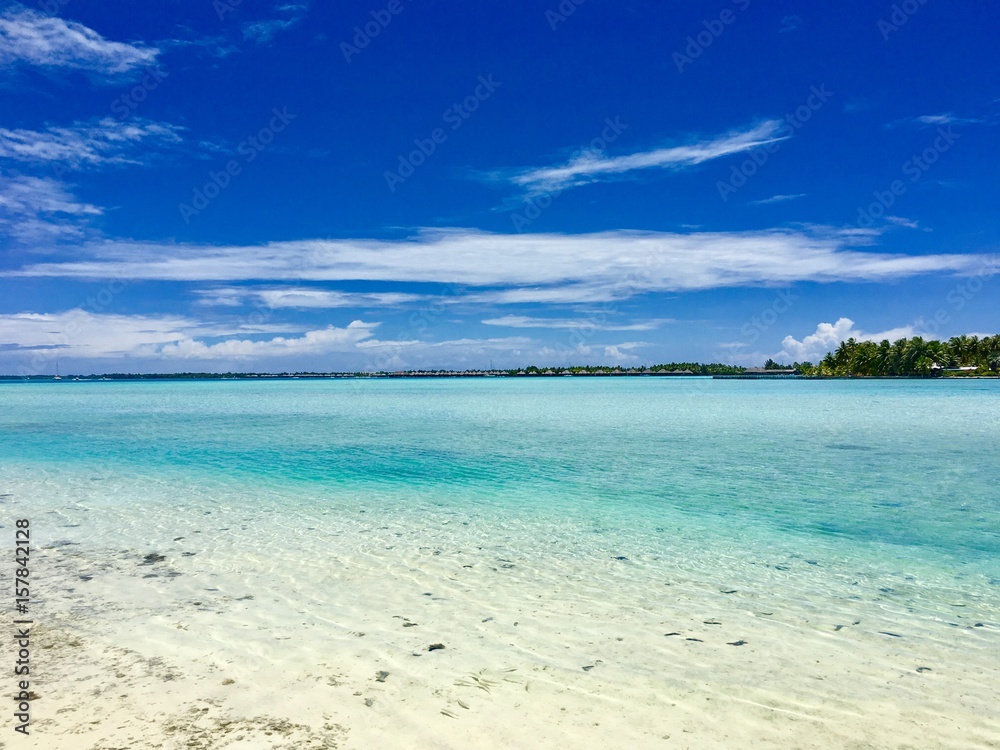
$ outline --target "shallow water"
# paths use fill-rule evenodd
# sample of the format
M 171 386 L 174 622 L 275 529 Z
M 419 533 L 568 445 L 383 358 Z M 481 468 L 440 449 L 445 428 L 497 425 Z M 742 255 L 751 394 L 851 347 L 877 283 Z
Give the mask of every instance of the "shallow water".
M 555 378 L 551 379 L 10 383 L 0 385 L 0 492 L 9 516 L 31 517 L 37 544 L 50 547 L 55 577 L 60 554 L 71 549 L 73 572 L 113 559 L 157 592 L 143 611 L 125 618 L 135 626 L 166 616 L 183 600 L 225 595 L 228 605 L 251 593 L 272 603 L 254 616 L 219 605 L 222 628 L 208 639 L 218 649 L 232 648 L 233 628 L 313 627 L 330 637 L 362 630 L 381 639 L 371 658 L 386 659 L 415 646 L 389 629 L 410 615 L 430 622 L 434 606 L 446 633 L 498 658 L 509 647 L 534 670 L 560 664 L 559 653 L 609 641 L 578 657 L 617 665 L 618 691 L 647 679 L 647 671 L 691 670 L 698 654 L 672 655 L 663 636 L 676 630 L 686 649 L 717 643 L 727 657 L 767 642 L 765 670 L 792 669 L 804 654 L 826 654 L 832 666 L 856 649 L 860 666 L 899 657 L 883 644 L 905 638 L 907 671 L 929 657 L 997 668 L 994 634 L 1000 610 L 1000 495 L 996 490 L 996 448 L 1000 434 L 1000 383 L 985 381 L 743 381 Z M 63 604 L 96 619 L 114 595 L 110 588 L 86 604 L 72 585 Z M 173 578 L 139 562 L 150 550 L 167 555 Z M 723 694 L 733 695 L 743 676 L 715 667 Z M 305 636 L 294 662 L 317 660 L 320 647 Z M 858 642 L 829 643 L 856 628 Z M 614 644 L 640 641 L 638 651 Z
M 748 533 L 787 545 L 820 543 L 848 553 L 877 555 L 891 545 L 893 554 L 971 565 L 1000 574 L 1000 498 L 994 489 L 997 439 L 1000 435 L 1000 384 L 991 382 L 759 382 L 694 380 L 488 380 L 430 381 L 331 381 L 3 384 L 0 388 L 3 471 L 39 477 L 89 475 L 94 480 L 133 475 L 212 486 L 201 500 L 209 510 L 224 492 L 232 502 L 246 489 L 260 486 L 286 494 L 289 512 L 326 506 L 347 512 L 360 500 L 382 508 L 467 507 L 595 526 L 628 527 L 632 541 L 656 546 L 657 527 L 669 522 L 707 533 L 720 543 Z M 159 497 L 122 499 L 121 513 L 145 513 Z

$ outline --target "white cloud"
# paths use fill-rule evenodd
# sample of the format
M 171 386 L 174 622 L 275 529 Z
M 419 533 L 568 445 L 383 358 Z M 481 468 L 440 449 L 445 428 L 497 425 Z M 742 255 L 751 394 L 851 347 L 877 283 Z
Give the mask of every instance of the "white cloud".
M 914 119 L 917 123 L 927 125 L 942 125 L 954 123 L 955 119 L 950 115 L 945 114 L 943 115 L 930 115 L 920 116 Z
M 195 334 L 208 335 L 221 333 L 223 329 L 210 327 L 180 316 L 165 315 L 159 316 L 96 314 L 78 308 L 59 313 L 24 313 L 0 315 L 0 324 L 4 332 L 3 345 L 9 350 L 27 349 L 42 353 L 91 358 L 115 357 L 129 355 L 140 347 L 148 347 L 176 341 Z
M 683 145 L 614 157 L 608 156 L 600 151 L 585 151 L 562 165 L 522 170 L 511 178 L 512 182 L 531 194 L 552 193 L 603 179 L 618 178 L 634 172 L 650 169 L 676 169 L 693 166 L 714 159 L 746 151 L 786 139 L 788 135 L 781 135 L 787 130 L 781 120 L 768 120 L 746 130 L 734 131 L 709 139 L 699 140 Z
M 151 148 L 181 142 L 180 128 L 169 124 L 136 119 L 126 122 L 108 117 L 92 123 L 77 123 L 70 127 L 51 127 L 43 131 L 0 128 L 0 158 L 32 163 L 56 163 L 67 169 L 77 169 L 89 166 L 140 164 L 149 155 Z M 142 154 L 137 153 L 141 146 Z
M 734 347 L 729 344 L 719 344 L 720 347 L 731 347 L 726 351 L 721 351 L 715 355 L 715 359 L 722 363 L 735 366 L 754 367 L 761 367 L 769 357 L 780 361 L 782 355 L 771 352 L 749 351 L 738 351 L 738 347 Z M 791 363 L 790 359 L 787 364 Z
M 102 76 L 113 77 L 153 64 L 159 51 L 155 48 L 111 41 L 84 25 L 53 16 L 48 16 L 20 5 L 15 5 L 0 16 L 0 67 L 24 63 L 45 68 L 61 68 L 85 71 Z
M 854 322 L 847 318 L 840 318 L 835 324 L 821 323 L 817 326 L 816 332 L 806 336 L 800 342 L 790 335 L 785 337 L 782 342 L 782 353 L 786 359 L 790 358 L 795 361 L 816 361 L 835 349 L 843 341 L 857 333 L 854 329 Z
M 843 316 L 834 323 L 820 323 L 814 333 L 806 336 L 800 341 L 789 335 L 782 340 L 782 350 L 775 358 L 784 361 L 809 361 L 816 363 L 828 353 L 834 351 L 842 342 L 852 338 L 858 341 L 871 341 L 880 342 L 887 339 L 891 341 L 916 336 L 930 337 L 927 333 L 921 332 L 911 325 L 899 327 L 876 333 L 866 333 L 856 328 L 854 321 Z
M 121 358 L 163 358 L 236 359 L 334 351 L 371 337 L 372 331 L 378 324 L 355 321 L 345 328 L 330 327 L 305 333 L 298 337 L 279 336 L 266 341 L 227 337 L 257 335 L 288 331 L 288 326 L 269 325 L 208 323 L 177 315 L 127 315 L 94 313 L 78 308 L 58 313 L 24 313 L 0 315 L 0 327 L 3 331 L 0 352 L 8 356 L 29 353 L 46 357 L 56 356 L 79 359 Z M 216 343 L 204 342 L 219 338 L 227 339 Z
M 75 215 L 100 215 L 103 211 L 99 207 L 77 201 L 62 183 L 52 179 L 26 176 L 0 177 L 0 208 L 15 214 L 34 214 L 57 213 Z
M 308 288 L 271 288 L 267 289 L 228 287 L 220 287 L 211 289 L 195 291 L 200 298 L 200 304 L 214 306 L 238 306 L 250 303 L 256 303 L 263 307 L 275 309 L 281 308 L 312 309 L 393 307 L 428 299 L 427 295 L 399 293 L 354 293 Z
M 539 362 L 544 355 L 533 340 L 525 337 L 502 337 L 498 338 L 465 338 L 433 342 L 406 340 L 402 341 L 383 341 L 372 339 L 358 343 L 357 348 L 366 354 L 366 358 L 360 361 L 357 369 L 367 371 L 406 369 L 452 369 L 487 368 L 495 357 L 499 366 L 508 366 L 521 361 Z
M 489 234 L 472 230 L 430 230 L 407 240 L 309 240 L 253 246 L 214 246 L 119 242 L 92 243 L 79 247 L 80 260 L 32 264 L 0 273 L 0 277 L 129 278 L 140 280 L 204 281 L 421 282 L 467 287 L 493 287 L 472 292 L 464 301 L 507 303 L 532 301 L 558 303 L 591 302 L 623 299 L 642 293 L 793 284 L 797 282 L 876 282 L 928 274 L 985 275 L 1000 272 L 997 256 L 962 254 L 908 255 L 862 251 L 852 246 L 872 240 L 870 234 L 855 236 L 849 232 L 778 230 L 724 233 L 706 232 L 685 234 L 619 231 L 580 235 L 550 234 Z
M 892 216 L 888 215 L 884 217 L 886 221 L 898 226 L 915 229 L 919 228 L 919 223 L 916 221 L 908 219 L 904 217 Z
M 611 301 L 620 298 L 616 289 L 608 286 L 597 284 L 586 285 L 573 283 L 556 286 L 517 288 L 499 291 L 472 293 L 463 296 L 461 300 L 466 303 L 482 305 L 535 304 L 547 304 L 551 305 L 568 304 L 598 303 Z
M 614 344 L 594 343 L 588 344 L 581 341 L 572 346 L 567 344 L 552 346 L 544 346 L 533 351 L 533 363 L 547 363 L 558 364 L 566 366 L 583 364 L 594 365 L 615 365 L 638 361 L 638 357 L 630 352 L 641 347 L 651 346 L 648 342 L 625 342 Z
M 285 368 L 291 363 L 322 363 L 328 369 L 386 370 L 412 366 L 441 367 L 444 362 L 482 367 L 481 359 L 493 356 L 517 356 L 535 343 L 527 337 L 467 338 L 437 341 L 375 339 L 374 333 L 381 323 L 356 320 L 342 327 L 332 325 L 312 330 L 289 332 L 289 326 L 205 322 L 178 315 L 126 315 L 94 313 L 79 308 L 58 313 L 24 313 L 0 315 L 0 361 L 8 372 L 16 370 L 18 362 L 27 373 L 52 372 L 56 358 L 72 367 L 72 362 L 112 360 L 142 363 L 159 371 L 176 367 L 163 362 L 191 360 L 247 370 Z M 329 355 L 339 355 L 334 363 Z
M 203 341 L 187 338 L 163 346 L 148 353 L 165 358 L 220 360 L 225 361 L 323 354 L 352 351 L 358 343 L 370 338 L 378 323 L 366 323 L 357 319 L 344 328 L 329 326 L 324 329 L 308 331 L 298 337 L 277 337 L 267 340 L 231 339 L 209 344 Z
M 305 14 L 308 10 L 308 5 L 296 3 L 281 4 L 275 8 L 275 12 L 288 15 L 287 18 L 268 19 L 254 22 L 243 23 L 242 30 L 244 39 L 251 40 L 259 44 L 266 45 L 280 32 L 284 31 L 294 26 L 303 20 Z
M 778 194 L 766 199 L 757 200 L 749 202 L 753 205 L 766 205 L 794 200 L 805 197 L 808 195 L 803 193 L 804 194 Z
M 494 350 L 507 350 L 513 347 L 518 347 L 530 345 L 533 341 L 526 337 L 502 337 L 498 338 L 478 339 L 467 338 L 441 341 L 429 345 L 436 348 L 449 347 L 458 347 L 469 348 L 474 352 L 482 352 Z
M 7 177 L 0 175 L 0 228 L 4 234 L 21 242 L 42 245 L 48 242 L 70 239 L 79 239 L 83 234 L 87 218 L 102 214 L 103 210 L 96 206 L 78 201 L 63 183 L 52 179 L 27 176 L 15 176 Z
M 604 355 L 607 359 L 620 362 L 638 361 L 637 356 L 628 352 L 640 347 L 649 345 L 644 342 L 626 342 L 619 344 L 604 347 Z
M 495 338 L 467 338 L 438 341 L 406 340 L 388 340 L 368 339 L 357 343 L 357 349 L 369 356 L 363 370 L 388 370 L 409 367 L 416 369 L 427 367 L 438 369 L 448 363 L 459 370 L 463 365 L 477 367 L 486 366 L 482 358 L 500 355 L 520 355 L 524 349 L 533 348 L 535 343 L 532 339 L 525 337 L 499 337 Z
M 967 118 L 958 116 L 952 113 L 942 113 L 938 114 L 924 115 L 911 118 L 903 118 L 886 124 L 886 127 L 893 128 L 902 126 L 923 127 L 938 127 L 950 125 L 977 124 L 985 124 L 986 120 L 978 118 Z
M 482 324 L 496 326 L 519 328 L 530 328 L 613 331 L 643 331 L 654 330 L 662 323 L 671 321 L 663 320 L 657 320 L 631 324 L 622 324 L 618 325 L 598 322 L 595 318 L 581 318 L 577 319 L 557 318 L 542 318 L 523 316 L 508 315 L 503 317 L 481 320 Z

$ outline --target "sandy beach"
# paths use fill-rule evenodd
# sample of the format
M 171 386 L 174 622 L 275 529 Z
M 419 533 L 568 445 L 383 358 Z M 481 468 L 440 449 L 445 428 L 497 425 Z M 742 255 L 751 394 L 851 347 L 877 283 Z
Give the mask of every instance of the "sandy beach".
M 676 539 L 673 554 L 640 547 L 626 556 L 599 535 L 567 542 L 564 528 L 534 528 L 529 548 L 512 520 L 507 537 L 497 536 L 499 518 L 449 512 L 403 517 L 362 508 L 353 519 L 317 516 L 285 522 L 277 505 L 254 513 L 229 507 L 196 518 L 181 507 L 169 529 L 158 514 L 130 521 L 125 544 L 115 547 L 86 542 L 87 531 L 114 522 L 111 508 L 68 502 L 46 514 L 55 538 L 36 557 L 37 578 L 46 582 L 35 629 L 38 697 L 33 705 L 36 746 L 62 750 L 129 748 L 403 748 L 600 747 L 627 748 L 1000 748 L 998 636 L 995 612 L 973 595 L 923 588 L 905 576 L 829 576 L 825 567 L 843 562 L 776 549 L 748 566 L 736 549 L 729 560 L 698 553 L 691 540 Z

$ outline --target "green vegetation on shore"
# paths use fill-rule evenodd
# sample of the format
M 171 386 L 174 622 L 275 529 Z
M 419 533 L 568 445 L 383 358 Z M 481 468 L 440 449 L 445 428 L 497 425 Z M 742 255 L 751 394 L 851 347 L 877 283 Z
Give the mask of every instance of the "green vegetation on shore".
M 867 377 L 1000 376 L 1000 335 L 982 337 L 961 335 L 947 341 L 927 340 L 920 337 L 903 338 L 891 343 L 886 339 L 881 342 L 846 340 L 815 365 L 807 362 L 785 365 L 768 358 L 763 368 L 752 369 L 719 363 L 680 362 L 625 368 L 621 366 L 562 366 L 480 370 L 412 370 L 389 372 L 347 372 L 223 373 L 165 373 L 155 374 L 115 373 L 103 375 L 65 375 L 59 380 L 171 380 L 402 377 L 525 377 L 554 376 L 703 376 L 752 374 L 761 370 L 789 373 L 793 370 L 804 377 Z M 53 380 L 53 375 L 0 375 L 0 380 Z
M 927 340 L 920 337 L 902 338 L 892 343 L 886 340 L 880 342 L 848 340 L 841 343 L 835 351 L 827 354 L 817 366 L 806 363 L 797 366 L 804 376 L 814 375 L 838 377 L 867 376 L 907 376 L 914 377 L 939 375 L 952 376 L 958 375 L 987 376 L 1000 374 L 1000 335 L 982 337 L 961 335 L 947 341 Z
M 302 372 L 264 373 L 242 372 L 214 373 L 111 373 L 103 375 L 64 375 L 60 380 L 172 380 L 328 378 L 391 377 L 480 377 L 595 376 L 684 376 L 726 374 L 738 374 L 746 371 L 743 367 L 714 363 L 707 364 L 693 363 L 670 363 L 658 365 L 629 368 L 618 366 L 527 367 L 523 368 L 482 370 L 451 370 L 439 369 L 429 370 L 335 372 Z M 53 375 L 36 375 L 26 376 L 0 375 L 0 380 L 53 380 Z

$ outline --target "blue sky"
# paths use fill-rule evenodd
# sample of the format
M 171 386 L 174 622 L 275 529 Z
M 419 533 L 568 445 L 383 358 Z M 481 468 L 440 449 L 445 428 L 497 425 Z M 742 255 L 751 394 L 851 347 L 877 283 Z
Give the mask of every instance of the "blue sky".
M 758 364 L 766 358 L 815 361 L 845 338 L 1000 332 L 995 275 L 1000 272 L 998 7 L 954 0 L 820 4 L 802 1 L 626 2 L 573 1 L 452 3 L 408 0 L 330 3 L 208 0 L 142 3 L 42 0 L 36 4 L 0 3 L 0 373 L 86 372 L 366 370 L 600 363 L 630 365 L 692 360 Z

